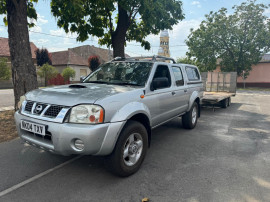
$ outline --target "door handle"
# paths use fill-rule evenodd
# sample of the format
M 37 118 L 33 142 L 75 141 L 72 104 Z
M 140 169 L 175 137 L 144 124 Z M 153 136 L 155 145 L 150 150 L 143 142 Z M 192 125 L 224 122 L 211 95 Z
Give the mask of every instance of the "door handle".
M 185 94 L 187 91 L 187 89 L 184 89 Z
M 172 95 L 175 95 L 176 94 L 173 90 L 172 93 Z

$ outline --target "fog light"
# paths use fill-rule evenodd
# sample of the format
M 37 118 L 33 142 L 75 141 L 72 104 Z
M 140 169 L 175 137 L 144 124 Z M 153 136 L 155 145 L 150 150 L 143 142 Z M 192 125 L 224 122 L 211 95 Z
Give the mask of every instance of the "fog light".
M 82 150 L 84 149 L 84 144 L 82 140 L 78 139 L 76 139 L 74 143 L 75 148 L 81 151 Z

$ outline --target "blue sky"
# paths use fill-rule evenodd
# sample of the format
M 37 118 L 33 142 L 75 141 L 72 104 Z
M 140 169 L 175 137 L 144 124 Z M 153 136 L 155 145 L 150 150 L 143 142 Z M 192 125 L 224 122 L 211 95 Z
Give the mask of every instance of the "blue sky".
M 76 34 L 67 34 L 61 29 L 57 28 L 57 20 L 52 15 L 50 11 L 50 1 L 40 0 L 38 4 L 35 6 L 38 14 L 38 18 L 35 27 L 30 29 L 30 41 L 34 42 L 38 48 L 45 47 L 51 52 L 65 50 L 68 48 L 84 45 L 93 45 L 99 47 L 97 37 L 91 37 L 86 41 L 82 43 L 80 42 L 76 42 Z M 231 9 L 233 5 L 239 5 L 244 0 L 194 0 L 196 1 L 183 0 L 183 10 L 185 15 L 185 19 L 174 26 L 173 30 L 169 30 L 170 38 L 170 46 L 171 56 L 175 58 L 185 56 L 187 49 L 185 42 L 189 33 L 190 28 L 194 28 L 196 29 L 204 18 L 205 14 L 207 14 L 211 11 L 216 11 L 223 7 L 228 8 L 229 12 L 233 12 Z M 139 46 L 140 44 L 133 42 L 127 44 L 126 53 L 132 56 L 149 55 L 157 54 L 159 43 L 159 35 L 151 35 L 147 37 L 152 47 L 150 51 L 145 50 Z M 8 37 L 7 28 L 3 26 L 3 15 L 0 15 L 0 37 Z M 259 0 L 256 2 L 261 3 L 270 4 L 270 0 Z M 270 8 L 264 13 L 270 18 Z M 52 36 L 36 33 L 34 32 L 40 32 L 52 35 Z M 104 45 L 103 48 L 107 48 Z

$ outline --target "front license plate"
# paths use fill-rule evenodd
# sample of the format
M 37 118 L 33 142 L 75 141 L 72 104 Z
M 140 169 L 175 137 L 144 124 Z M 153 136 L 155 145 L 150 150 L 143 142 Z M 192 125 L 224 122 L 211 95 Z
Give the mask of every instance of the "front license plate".
M 38 124 L 22 120 L 21 121 L 21 129 L 31 132 L 33 132 L 33 133 L 45 136 L 45 133 L 46 127 L 43 125 Z

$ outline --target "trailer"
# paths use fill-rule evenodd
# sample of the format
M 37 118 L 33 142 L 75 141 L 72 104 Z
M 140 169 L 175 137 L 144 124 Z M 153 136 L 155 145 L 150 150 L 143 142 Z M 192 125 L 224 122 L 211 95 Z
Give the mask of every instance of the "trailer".
M 201 75 L 204 86 L 204 95 L 202 99 L 202 105 L 205 106 L 212 106 L 214 110 L 215 105 L 216 106 L 220 106 L 223 108 L 227 108 L 231 103 L 231 97 L 236 95 L 237 72 L 202 72 Z

